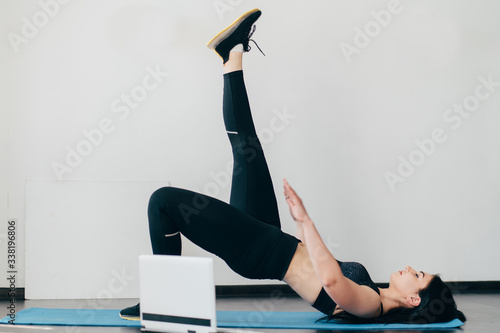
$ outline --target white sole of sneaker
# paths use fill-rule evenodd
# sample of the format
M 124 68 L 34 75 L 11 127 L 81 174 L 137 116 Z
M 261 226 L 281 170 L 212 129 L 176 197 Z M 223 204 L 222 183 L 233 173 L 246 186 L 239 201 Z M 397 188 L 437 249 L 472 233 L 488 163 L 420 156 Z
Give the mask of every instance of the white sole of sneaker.
M 260 10 L 258 9 L 254 9 L 252 10 L 247 12 L 242 15 L 237 19 L 230 25 L 218 34 L 207 43 L 207 47 L 210 49 L 214 50 L 219 43 L 233 32 L 239 25 L 242 21 L 252 14 Z

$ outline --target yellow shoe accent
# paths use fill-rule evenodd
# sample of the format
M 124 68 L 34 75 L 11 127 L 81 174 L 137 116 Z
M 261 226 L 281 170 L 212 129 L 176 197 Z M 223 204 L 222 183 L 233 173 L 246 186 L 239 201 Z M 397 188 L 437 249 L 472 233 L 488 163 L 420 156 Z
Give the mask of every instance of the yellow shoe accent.
M 245 13 L 238 18 L 226 28 L 223 30 L 213 38 L 207 43 L 207 47 L 214 50 L 221 40 L 226 36 L 232 33 L 237 27 L 239 23 L 252 14 L 258 11 L 261 11 L 258 9 L 254 9 Z
M 124 316 L 120 314 L 120 316 L 122 319 L 134 321 L 140 321 L 140 317 L 134 317 Z

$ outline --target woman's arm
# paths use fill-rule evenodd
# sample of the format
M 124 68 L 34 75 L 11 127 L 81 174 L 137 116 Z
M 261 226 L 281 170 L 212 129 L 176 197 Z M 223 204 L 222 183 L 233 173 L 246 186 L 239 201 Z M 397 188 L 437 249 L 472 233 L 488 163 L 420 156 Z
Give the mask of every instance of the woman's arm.
M 304 231 L 302 223 L 298 222 L 296 222 L 296 236 L 305 246 L 306 244 L 306 242 L 304 236 Z
M 291 187 L 285 179 L 284 181 L 285 197 L 290 209 L 291 214 L 295 221 L 302 226 L 303 238 L 307 246 L 308 252 L 314 268 L 323 286 L 327 287 L 333 284 L 339 279 L 343 277 L 340 267 L 337 262 L 324 243 L 321 238 L 311 219 L 310 219 L 300 198 Z
M 322 240 L 313 222 L 309 217 L 304 207 L 300 198 L 290 186 L 286 180 L 284 182 L 285 196 L 290 209 L 291 214 L 295 221 L 303 226 L 303 235 L 314 270 L 327 294 L 341 307 L 346 311 L 361 317 L 372 317 L 379 313 L 380 299 L 378 294 L 370 288 L 366 286 L 361 286 L 357 284 L 343 275 L 339 265 Z
M 303 227 L 304 237 L 310 258 L 317 275 L 324 288 L 334 284 L 336 280 L 344 277 L 338 263 L 326 246 L 322 240 L 313 222 L 309 217 L 305 217 L 302 223 Z

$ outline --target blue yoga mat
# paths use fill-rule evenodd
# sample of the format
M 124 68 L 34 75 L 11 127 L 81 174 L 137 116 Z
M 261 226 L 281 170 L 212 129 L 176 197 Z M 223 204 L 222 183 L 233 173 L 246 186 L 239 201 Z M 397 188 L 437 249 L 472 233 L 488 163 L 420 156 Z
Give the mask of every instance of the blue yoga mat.
M 336 329 L 352 330 L 394 329 L 443 329 L 463 326 L 462 322 L 457 319 L 447 323 L 421 324 L 350 324 L 332 323 L 316 323 L 315 321 L 324 315 L 318 312 L 273 312 L 251 311 L 217 311 L 217 326 L 221 328 L 266 328 L 299 329 L 331 330 Z M 17 313 L 15 319 L 15 324 L 22 325 L 54 325 L 77 326 L 117 326 L 140 327 L 140 322 L 121 319 L 119 315 L 119 310 L 73 309 L 28 308 Z M 7 324 L 10 318 L 5 316 L 0 323 Z

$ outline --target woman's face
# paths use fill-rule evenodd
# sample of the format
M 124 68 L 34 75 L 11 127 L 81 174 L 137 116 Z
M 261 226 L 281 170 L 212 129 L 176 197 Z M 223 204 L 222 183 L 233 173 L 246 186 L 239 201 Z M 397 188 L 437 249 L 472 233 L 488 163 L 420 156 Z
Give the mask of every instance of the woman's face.
M 421 290 L 426 288 L 434 276 L 428 273 L 423 272 L 414 270 L 411 266 L 406 266 L 404 270 L 396 272 L 391 275 L 389 284 L 391 288 L 398 291 L 405 296 L 411 296 L 419 293 Z

